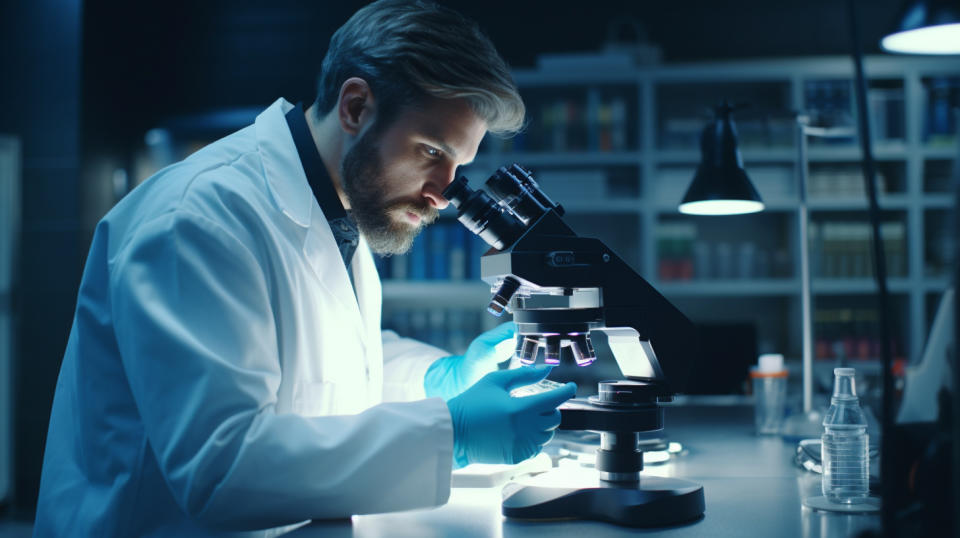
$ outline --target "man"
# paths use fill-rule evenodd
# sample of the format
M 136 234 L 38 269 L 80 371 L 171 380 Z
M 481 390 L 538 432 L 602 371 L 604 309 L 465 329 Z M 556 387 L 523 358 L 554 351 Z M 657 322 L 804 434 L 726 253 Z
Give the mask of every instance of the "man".
M 313 518 L 332 518 L 444 504 L 449 495 L 451 467 L 477 462 L 517 462 L 537 453 L 559 423 L 558 405 L 574 394 L 574 385 L 526 398 L 511 398 L 510 389 L 544 378 L 545 369 L 493 370 L 508 356 L 513 327 L 507 323 L 477 338 L 462 357 L 380 331 L 380 286 L 369 250 L 387 254 L 406 251 L 416 234 L 447 204 L 440 193 L 453 180 L 456 168 L 472 160 L 486 131 L 511 132 L 522 126 L 523 106 L 503 61 L 476 26 L 450 10 L 428 3 L 387 0 L 362 8 L 333 36 L 321 73 L 317 100 L 306 112 L 279 99 L 250 126 L 159 172 L 121 201 L 98 225 L 84 271 L 75 318 L 58 382 L 47 443 L 35 531 L 37 536 L 185 536 L 234 531 L 259 536 Z

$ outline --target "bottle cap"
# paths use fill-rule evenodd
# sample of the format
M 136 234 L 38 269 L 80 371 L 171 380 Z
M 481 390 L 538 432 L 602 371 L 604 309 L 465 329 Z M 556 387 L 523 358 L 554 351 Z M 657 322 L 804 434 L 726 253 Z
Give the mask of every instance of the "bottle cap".
M 835 380 L 832 400 L 856 400 L 857 396 L 855 384 L 855 368 L 834 368 Z
M 759 356 L 758 365 L 758 371 L 762 373 L 769 373 L 784 371 L 784 358 L 782 354 L 763 354 Z
M 751 378 L 773 377 L 787 377 L 787 372 L 784 366 L 784 358 L 782 354 L 761 354 L 758 360 L 758 366 L 751 368 L 750 375 Z

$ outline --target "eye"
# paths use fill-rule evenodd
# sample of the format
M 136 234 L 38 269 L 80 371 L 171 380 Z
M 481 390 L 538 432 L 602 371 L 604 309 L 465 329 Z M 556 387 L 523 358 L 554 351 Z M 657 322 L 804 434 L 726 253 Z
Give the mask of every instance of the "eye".
M 424 145 L 423 148 L 424 153 L 429 157 L 435 159 L 439 158 L 443 155 L 442 151 L 432 146 Z

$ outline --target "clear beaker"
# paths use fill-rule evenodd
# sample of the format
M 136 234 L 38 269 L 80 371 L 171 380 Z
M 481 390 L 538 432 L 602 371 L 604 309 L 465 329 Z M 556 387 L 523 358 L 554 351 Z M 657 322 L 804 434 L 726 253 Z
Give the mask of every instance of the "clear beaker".
M 788 371 L 783 367 L 783 355 L 765 355 L 760 357 L 759 366 L 751 369 L 750 374 L 753 385 L 753 392 L 755 399 L 755 423 L 757 433 L 763 435 L 775 435 L 781 432 L 785 414 Z

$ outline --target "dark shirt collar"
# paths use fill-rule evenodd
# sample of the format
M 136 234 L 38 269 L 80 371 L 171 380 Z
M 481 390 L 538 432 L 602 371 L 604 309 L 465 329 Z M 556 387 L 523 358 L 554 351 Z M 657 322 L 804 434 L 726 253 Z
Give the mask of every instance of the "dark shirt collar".
M 315 143 L 310 133 L 302 107 L 298 102 L 285 116 L 307 179 L 313 193 L 331 228 L 345 265 L 349 268 L 359 240 L 359 232 L 356 224 L 352 217 L 344 208 L 334 188 L 332 180 L 327 172 Z

